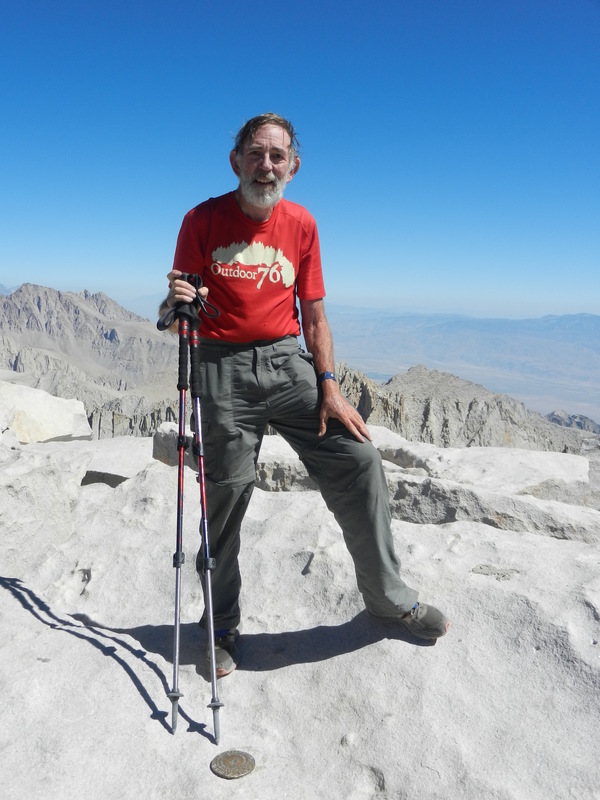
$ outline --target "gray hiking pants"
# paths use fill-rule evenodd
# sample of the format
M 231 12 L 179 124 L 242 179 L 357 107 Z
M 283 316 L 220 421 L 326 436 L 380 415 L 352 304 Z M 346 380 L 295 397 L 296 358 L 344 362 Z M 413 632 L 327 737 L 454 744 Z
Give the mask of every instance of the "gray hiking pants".
M 270 424 L 296 451 L 341 528 L 355 567 L 357 584 L 368 610 L 378 617 L 394 618 L 410 610 L 417 600 L 417 592 L 406 586 L 399 576 L 400 564 L 393 547 L 388 491 L 379 453 L 370 442 L 359 443 L 338 420 L 329 420 L 326 436 L 318 438 L 320 397 L 311 357 L 302 351 L 296 338 L 291 336 L 272 342 L 239 345 L 200 339 L 201 401 L 210 555 L 216 559 L 216 567 L 211 576 L 215 626 L 216 630 L 236 627 L 240 621 L 239 599 L 241 582 L 238 560 L 241 525 L 254 487 L 256 463 L 266 426 Z M 198 571 L 202 578 L 202 552 L 197 557 Z

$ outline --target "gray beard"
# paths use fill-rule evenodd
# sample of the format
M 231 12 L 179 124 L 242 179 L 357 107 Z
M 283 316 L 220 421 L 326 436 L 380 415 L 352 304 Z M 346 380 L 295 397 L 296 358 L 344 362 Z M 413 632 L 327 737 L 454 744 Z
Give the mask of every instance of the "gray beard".
M 287 182 L 285 177 L 281 179 L 271 176 L 264 176 L 273 178 L 274 182 L 273 186 L 264 186 L 242 173 L 240 176 L 240 186 L 243 197 L 250 204 L 259 208 L 269 208 L 273 207 L 282 199 L 285 187 Z

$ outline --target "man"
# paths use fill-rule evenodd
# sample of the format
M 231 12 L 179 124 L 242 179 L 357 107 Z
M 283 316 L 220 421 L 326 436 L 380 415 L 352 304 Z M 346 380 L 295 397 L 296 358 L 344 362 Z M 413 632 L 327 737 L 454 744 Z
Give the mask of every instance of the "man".
M 369 613 L 382 620 L 399 623 L 421 638 L 436 639 L 446 632 L 450 624 L 436 608 L 417 603 L 417 592 L 406 586 L 399 576 L 399 563 L 393 548 L 388 494 L 380 456 L 371 443 L 368 429 L 358 412 L 343 398 L 335 377 L 332 337 L 323 307 L 324 289 L 316 224 L 305 208 L 282 199 L 284 189 L 301 168 L 296 136 L 290 121 L 270 112 L 252 119 L 238 132 L 229 162 L 240 183 L 235 191 L 200 204 L 185 216 L 178 238 L 168 296 L 160 308 L 161 314 L 178 302 L 193 303 L 197 290 L 179 277 L 183 273 L 200 274 L 204 286 L 198 291 L 220 310 L 218 318 L 202 318 L 200 346 L 204 452 L 211 556 L 217 560 L 212 579 L 217 674 L 220 678 L 235 669 L 238 655 L 235 643 L 240 617 L 239 599 L 241 583 L 238 561 L 241 524 L 254 487 L 256 460 L 268 423 L 294 447 L 339 523 L 355 566 L 357 583 Z M 308 354 L 299 347 L 300 322 L 298 304 Z M 199 552 L 197 566 L 202 578 L 202 557 Z

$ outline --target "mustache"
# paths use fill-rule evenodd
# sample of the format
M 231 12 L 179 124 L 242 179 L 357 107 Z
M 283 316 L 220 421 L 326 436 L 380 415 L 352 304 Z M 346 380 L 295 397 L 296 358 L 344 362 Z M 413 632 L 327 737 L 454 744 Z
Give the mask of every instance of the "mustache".
M 272 171 L 271 172 L 255 176 L 253 179 L 253 182 L 257 182 L 259 183 L 268 181 L 271 182 L 278 182 L 278 179 Z

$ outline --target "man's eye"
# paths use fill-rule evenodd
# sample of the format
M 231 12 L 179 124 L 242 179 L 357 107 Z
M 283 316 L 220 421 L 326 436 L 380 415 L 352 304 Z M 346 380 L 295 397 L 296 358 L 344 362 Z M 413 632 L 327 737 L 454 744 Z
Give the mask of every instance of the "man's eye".
M 280 163 L 285 162 L 286 158 L 285 154 L 279 153 L 270 153 L 269 156 L 271 163 Z M 261 151 L 250 150 L 247 154 L 249 158 L 256 160 L 262 160 L 265 154 Z

